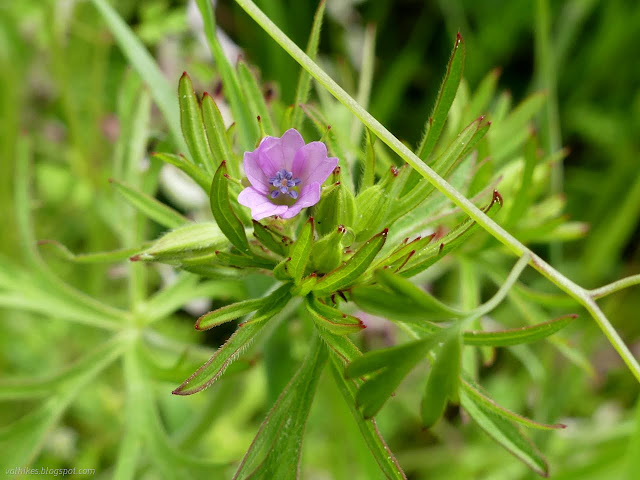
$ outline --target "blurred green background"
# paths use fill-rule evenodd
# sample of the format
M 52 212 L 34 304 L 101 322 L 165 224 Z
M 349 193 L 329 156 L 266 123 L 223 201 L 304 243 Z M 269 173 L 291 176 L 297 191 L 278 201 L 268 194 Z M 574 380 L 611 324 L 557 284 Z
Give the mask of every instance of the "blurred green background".
M 464 76 L 473 91 L 490 70 L 500 69 L 499 89 L 509 92 L 516 104 L 535 90 L 547 89 L 552 113 L 557 112 L 562 143 L 570 152 L 564 163 L 563 186 L 570 218 L 590 223 L 590 234 L 555 253 L 559 270 L 590 288 L 640 271 L 640 63 L 636 54 L 640 31 L 640 3 L 630 0 L 509 1 L 327 0 L 327 17 L 320 44 L 319 62 L 350 94 L 356 91 L 364 31 L 376 26 L 376 57 L 369 111 L 401 139 L 415 146 L 436 95 L 457 30 L 464 36 L 467 52 Z M 0 9 L 0 252 L 19 265 L 24 247 L 15 212 L 15 173 L 19 138 L 31 139 L 33 165 L 32 204 L 36 239 L 57 239 L 76 252 L 106 251 L 119 245 L 100 200 L 108 195 L 118 137 L 122 134 L 120 88 L 132 72 L 97 11 L 89 1 L 1 0 Z M 633 414 L 639 388 L 594 325 L 583 324 L 579 342 L 597 371 L 593 379 L 569 365 L 543 375 L 534 406 L 526 394 L 531 379 L 514 357 L 504 353 L 485 374 L 489 390 L 498 393 L 507 406 L 549 421 L 562 420 L 571 427 L 564 432 L 533 436 L 552 464 L 553 478 L 633 478 L 633 460 L 640 456 L 640 436 Z M 409 390 L 403 400 L 393 400 L 380 417 L 381 428 L 410 478 L 525 478 L 528 474 L 479 431 L 444 425 L 434 434 L 420 431 L 409 406 L 415 399 Z M 201 21 L 194 5 L 182 0 L 118 0 L 111 2 L 151 52 L 173 86 L 183 71 L 189 71 L 198 90 L 216 91 L 220 83 L 202 35 Z M 103 380 L 86 388 L 49 437 L 38 464 L 96 466 L 99 475 L 109 478 L 120 436 L 122 379 L 112 366 Z M 97 331 L 4 308 L 0 310 L 0 370 L 3 376 L 38 376 L 53 372 L 80 356 L 97 339 Z M 299 67 L 230 0 L 218 1 L 216 15 L 231 56 L 241 54 L 260 71 L 268 92 L 287 104 L 293 100 Z M 338 421 L 323 429 L 324 417 L 343 418 L 346 414 L 338 404 L 332 411 L 313 410 L 303 462 L 310 478 L 377 478 L 362 465 L 370 462 L 352 425 L 342 431 Z M 228 443 L 213 455 L 219 460 L 238 458 L 246 448 L 266 409 L 263 373 L 254 371 L 243 380 L 239 404 L 224 400 L 231 413 L 215 412 L 224 419 L 204 441 L 212 448 L 224 439 Z M 106 303 L 121 305 L 127 299 L 121 272 L 115 267 L 74 265 L 46 254 L 46 260 L 63 280 Z M 317 4 L 313 1 L 264 0 L 255 2 L 299 45 L 305 46 Z M 603 308 L 637 356 L 640 352 L 640 294 L 631 288 L 603 301 Z M 191 412 L 169 396 L 169 383 L 158 388 L 163 420 L 169 432 L 177 432 Z M 188 342 L 202 341 L 191 331 L 194 315 L 181 309 L 164 332 Z M 153 111 L 148 151 L 170 150 L 167 128 L 158 112 Z M 35 402 L 1 404 L 0 426 L 7 424 L 36 406 Z M 540 30 L 549 27 L 552 72 L 547 78 L 540 66 Z M 193 208 L 161 189 L 160 197 L 184 212 Z M 218 346 L 230 332 L 221 330 L 206 337 L 207 348 Z M 246 284 L 252 297 L 266 287 L 256 278 Z M 162 230 L 151 225 L 145 238 L 156 238 Z M 328 405 L 337 392 L 319 389 Z M 195 412 L 205 401 L 188 399 Z M 153 273 L 150 289 L 159 283 L 160 274 Z M 336 442 L 353 442 L 344 451 Z M 206 456 L 206 447 L 193 452 Z

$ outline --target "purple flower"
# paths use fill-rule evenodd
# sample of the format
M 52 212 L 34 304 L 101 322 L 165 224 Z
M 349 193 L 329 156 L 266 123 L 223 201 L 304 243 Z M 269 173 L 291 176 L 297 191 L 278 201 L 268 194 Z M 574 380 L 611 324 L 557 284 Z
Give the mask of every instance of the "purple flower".
M 300 133 L 295 129 L 289 129 L 280 138 L 268 136 L 263 139 L 256 150 L 244 154 L 243 162 L 245 173 L 251 185 L 243 190 L 237 198 L 240 204 L 250 208 L 254 220 L 276 215 L 286 219 L 294 217 L 304 208 L 312 206 L 320 200 L 321 186 L 338 164 L 338 158 L 327 156 L 327 149 L 324 143 L 317 141 L 306 144 Z

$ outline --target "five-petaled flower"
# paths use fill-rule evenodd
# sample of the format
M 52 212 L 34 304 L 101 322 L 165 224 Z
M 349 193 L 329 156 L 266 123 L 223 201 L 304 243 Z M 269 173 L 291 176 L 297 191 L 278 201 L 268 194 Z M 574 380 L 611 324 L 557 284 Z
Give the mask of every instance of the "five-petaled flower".
M 323 142 L 316 141 L 306 144 L 300 133 L 295 129 L 289 129 L 280 138 L 268 136 L 263 139 L 256 150 L 244 154 L 243 162 L 245 173 L 251 185 L 243 190 L 237 198 L 240 204 L 250 208 L 254 220 L 276 215 L 286 219 L 294 217 L 304 208 L 312 206 L 320 200 L 321 186 L 338 164 L 338 158 L 327 156 L 327 148 Z

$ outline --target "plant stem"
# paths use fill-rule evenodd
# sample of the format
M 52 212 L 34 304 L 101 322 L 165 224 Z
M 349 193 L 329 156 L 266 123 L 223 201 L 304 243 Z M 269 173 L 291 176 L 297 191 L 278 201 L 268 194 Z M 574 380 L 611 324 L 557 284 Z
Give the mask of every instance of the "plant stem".
M 604 286 L 594 289 L 588 291 L 589 295 L 595 300 L 599 299 L 614 293 L 625 288 L 636 285 L 640 285 L 640 274 L 636 274 L 613 282 Z
M 285 51 L 286 51 L 339 101 L 349 109 L 372 131 L 397 154 L 415 169 L 437 189 L 461 209 L 484 229 L 518 256 L 529 253 L 531 266 L 586 308 L 640 383 L 640 366 L 608 320 L 586 290 L 561 274 L 487 216 L 467 198 L 425 164 L 378 121 L 364 109 L 317 65 L 293 42 L 250 0 L 235 0 Z

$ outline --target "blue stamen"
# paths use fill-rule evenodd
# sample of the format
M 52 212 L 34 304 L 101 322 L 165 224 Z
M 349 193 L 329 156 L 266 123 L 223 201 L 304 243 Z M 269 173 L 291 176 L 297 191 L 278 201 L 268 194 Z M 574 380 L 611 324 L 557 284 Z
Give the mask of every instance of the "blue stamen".
M 293 173 L 282 168 L 281 170 L 277 171 L 274 176 L 269 178 L 268 180 L 271 186 L 275 187 L 275 190 L 271 191 L 270 194 L 271 198 L 275 199 L 281 194 L 288 194 L 291 198 L 296 199 L 298 198 L 298 192 L 288 189 L 298 186 L 302 181 L 298 178 L 293 178 Z

